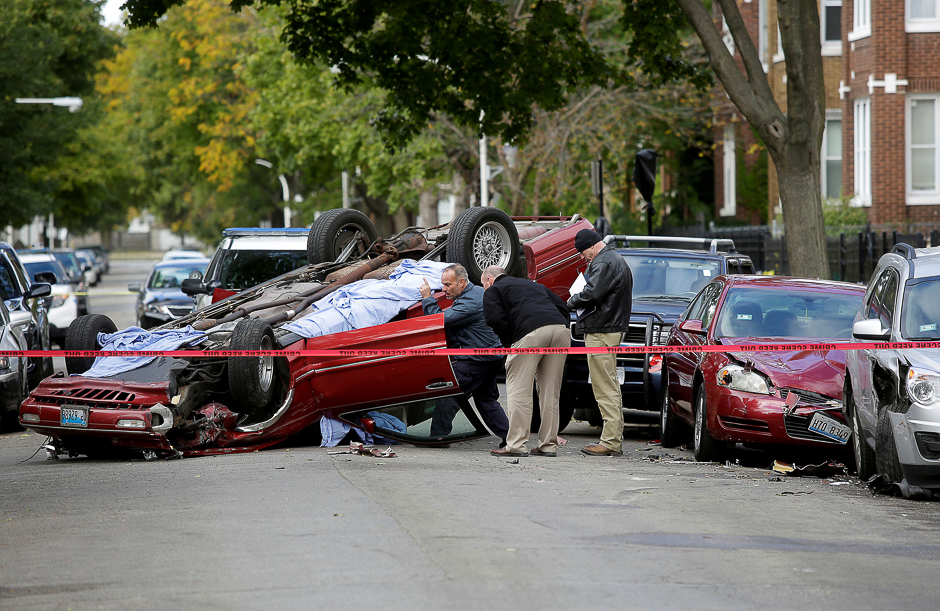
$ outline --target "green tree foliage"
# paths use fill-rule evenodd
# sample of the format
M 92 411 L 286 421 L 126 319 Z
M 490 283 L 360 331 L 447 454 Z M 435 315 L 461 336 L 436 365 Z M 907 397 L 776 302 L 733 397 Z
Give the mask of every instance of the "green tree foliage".
M 68 200 L 75 185 L 75 173 L 66 172 L 69 161 L 60 162 L 60 156 L 78 153 L 82 148 L 80 134 L 90 129 L 99 116 L 94 111 L 69 113 L 67 109 L 46 104 L 27 105 L 15 103 L 15 98 L 83 97 L 87 107 L 94 107 L 95 75 L 101 60 L 112 55 L 118 39 L 112 32 L 99 25 L 98 2 L 85 0 L 7 0 L 0 4 L 0 212 L 0 225 L 19 225 L 29 221 L 33 215 L 57 211 L 58 205 Z M 96 202 L 88 202 L 89 213 L 95 214 Z

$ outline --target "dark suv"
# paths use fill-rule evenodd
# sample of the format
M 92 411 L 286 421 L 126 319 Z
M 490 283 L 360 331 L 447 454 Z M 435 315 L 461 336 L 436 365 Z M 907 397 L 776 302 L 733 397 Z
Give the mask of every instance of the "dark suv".
M 621 245 L 617 250 L 625 259 L 633 276 L 631 328 L 624 336 L 621 346 L 659 346 L 665 344 L 672 326 L 701 288 L 720 274 L 755 274 L 754 267 L 749 257 L 736 252 L 733 241 L 728 239 L 609 235 L 603 241 Z M 660 411 L 662 356 L 646 354 L 619 354 L 617 360 L 617 370 L 625 409 Z M 603 424 L 589 380 L 586 356 L 571 354 L 567 360 L 561 398 L 562 402 L 571 402 L 576 408 L 575 417 L 597 425 Z M 574 323 L 572 327 L 572 346 L 583 346 L 583 335 Z M 651 247 L 639 248 L 631 246 L 632 242 L 649 242 Z M 705 246 L 709 250 L 685 250 L 682 246 Z M 654 245 L 675 245 L 675 248 L 652 247 Z
M 12 325 L 21 328 L 30 350 L 49 350 L 51 346 L 48 312 L 49 305 L 46 298 L 52 292 L 49 284 L 31 282 L 13 247 L 5 242 L 0 242 L 0 296 L 9 310 Z M 30 389 L 35 388 L 43 378 L 53 374 L 53 357 L 31 357 L 28 361 L 27 373 Z

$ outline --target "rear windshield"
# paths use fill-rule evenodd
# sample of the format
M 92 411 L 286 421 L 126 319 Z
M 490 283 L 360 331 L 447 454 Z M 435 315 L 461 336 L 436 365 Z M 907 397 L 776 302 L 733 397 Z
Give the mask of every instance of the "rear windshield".
M 726 297 L 716 328 L 717 337 L 782 337 L 827 339 L 850 338 L 854 317 L 861 303 L 863 295 L 816 291 L 801 289 L 733 288 Z
M 62 266 L 52 261 L 41 261 L 39 262 L 24 263 L 24 267 L 28 273 L 29 277 L 35 279 L 35 274 L 52 272 L 56 277 L 58 284 L 67 284 L 67 280 Z
M 230 250 L 225 252 L 221 261 L 213 261 L 213 266 L 218 268 L 209 271 L 211 279 L 218 279 L 221 283 L 221 288 L 229 290 L 243 290 L 257 285 L 306 265 L 307 261 L 306 251 L 269 251 L 247 250 Z
M 67 252 L 54 252 L 53 255 L 62 265 L 66 270 L 69 276 L 73 276 L 81 273 L 81 269 L 75 254 Z
M 683 299 L 691 300 L 703 286 L 720 274 L 720 261 L 713 259 L 701 259 L 689 257 L 668 257 L 644 255 L 627 255 L 623 256 L 633 275 L 633 288 L 632 295 L 634 299 L 643 298 Z
M 182 261 L 179 264 L 171 266 L 162 266 L 154 270 L 148 282 L 148 288 L 158 289 L 173 288 L 180 288 L 183 280 L 193 277 L 202 278 L 208 262 L 204 261 L 189 263 Z M 195 271 L 199 274 L 194 275 Z

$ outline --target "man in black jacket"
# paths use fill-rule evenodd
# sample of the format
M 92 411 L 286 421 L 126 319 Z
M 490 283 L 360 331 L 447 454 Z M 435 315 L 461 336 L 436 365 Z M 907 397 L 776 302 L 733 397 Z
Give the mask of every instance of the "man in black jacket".
M 503 456 L 556 456 L 559 421 L 559 398 L 566 354 L 511 354 L 506 361 L 506 380 L 508 400 L 507 412 L 509 424 L 505 448 L 491 450 L 492 455 Z M 529 280 L 508 276 L 502 268 L 491 266 L 484 271 L 481 278 L 484 289 L 483 310 L 486 322 L 497 334 L 504 346 L 515 348 L 532 348 L 545 347 L 566 348 L 570 346 L 569 315 L 565 303 L 547 287 Z M 538 387 L 541 422 L 538 434 L 538 446 L 528 453 L 526 446 L 530 433 L 533 404 L 532 393 L 534 381 Z
M 622 256 L 610 245 L 605 245 L 597 233 L 588 228 L 578 232 L 575 238 L 575 247 L 588 264 L 586 272 L 586 284 L 580 293 L 571 296 L 567 302 L 568 309 L 585 311 L 576 323 L 578 330 L 584 333 L 586 347 L 606 347 L 619 346 L 624 332 L 629 328 L 632 303 L 632 274 Z M 590 445 L 582 449 L 585 454 L 598 456 L 622 456 L 623 421 L 622 396 L 616 368 L 616 353 L 586 355 L 594 394 L 604 422 L 599 444 Z

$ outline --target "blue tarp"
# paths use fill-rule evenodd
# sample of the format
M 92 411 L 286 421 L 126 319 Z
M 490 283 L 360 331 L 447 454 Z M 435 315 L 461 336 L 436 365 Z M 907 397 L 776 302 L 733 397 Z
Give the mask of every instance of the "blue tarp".
M 425 278 L 433 291 L 442 289 L 441 278 L 442 271 L 451 264 L 425 261 L 404 260 L 391 274 L 389 280 L 360 280 L 340 289 L 313 305 L 315 311 L 282 327 L 298 335 L 309 338 L 386 323 L 401 311 L 421 300 L 419 288 Z
M 339 420 L 324 417 L 320 419 L 321 435 L 321 447 L 334 447 L 338 445 L 350 430 L 354 431 L 359 438 L 367 445 L 372 445 L 377 441 L 384 444 L 397 444 L 401 442 L 376 435 L 374 436 L 357 427 L 352 426 Z M 366 414 L 374 420 L 377 428 L 382 428 L 404 434 L 406 430 L 405 424 L 399 419 L 388 414 L 373 411 Z
M 99 333 L 97 338 L 102 351 L 151 351 L 174 350 L 185 344 L 206 336 L 204 332 L 196 331 L 188 326 L 184 329 L 153 331 L 148 331 L 138 327 L 131 327 L 111 334 Z M 142 357 L 97 357 L 92 367 L 81 375 L 85 377 L 106 377 L 141 367 L 158 357 L 152 356 Z

